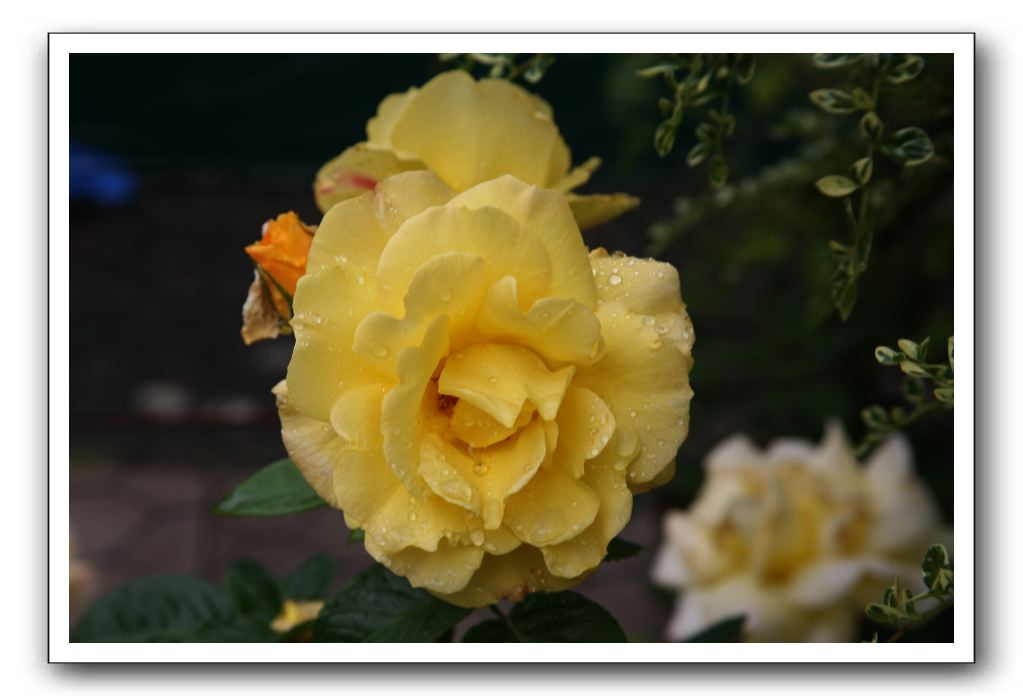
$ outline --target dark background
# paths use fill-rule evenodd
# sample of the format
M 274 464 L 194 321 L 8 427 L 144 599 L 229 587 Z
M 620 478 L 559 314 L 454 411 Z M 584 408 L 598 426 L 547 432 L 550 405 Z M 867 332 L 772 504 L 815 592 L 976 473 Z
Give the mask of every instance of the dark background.
M 282 573 L 318 551 L 336 556 L 339 579 L 349 577 L 370 562 L 358 543 L 347 547 L 342 517 L 329 509 L 269 520 L 217 518 L 210 511 L 238 481 L 284 453 L 270 389 L 283 375 L 291 352 L 290 337 L 245 347 L 239 336 L 240 308 L 253 273 L 243 247 L 257 238 L 264 220 L 291 209 L 309 223 L 319 222 L 310 184 L 319 165 L 364 137 L 365 124 L 384 96 L 422 83 L 447 66 L 431 55 L 82 55 L 71 56 L 71 137 L 73 145 L 71 238 L 71 517 L 78 554 L 95 568 L 102 590 L 142 574 L 183 571 L 218 580 L 232 558 L 250 556 Z M 651 146 L 664 84 L 636 77 L 635 69 L 659 62 L 658 56 L 561 54 L 534 90 L 550 102 L 576 164 L 595 154 L 605 162 L 584 191 L 627 191 L 643 198 L 640 209 L 586 234 L 587 244 L 644 256 L 652 254 L 677 265 L 696 333 L 692 429 L 679 454 L 679 473 L 670 485 L 637 498 L 635 517 L 623 536 L 647 547 L 641 556 L 604 567 L 580 588 L 606 605 L 633 637 L 659 640 L 670 600 L 645 582 L 662 510 L 688 504 L 700 484 L 702 457 L 714 443 L 740 430 L 764 444 L 779 436 L 819 439 L 827 418 L 841 419 L 855 443 L 864 435 L 858 412 L 869 404 L 900 404 L 901 374 L 874 361 L 874 346 L 930 336 L 939 357 L 952 327 L 952 58 L 931 55 L 920 79 L 882 93 L 882 118 L 894 129 L 915 124 L 929 130 L 938 152 L 932 161 L 908 171 L 879 163 L 875 171 L 879 224 L 871 261 L 853 317 L 843 323 L 830 308 L 828 240 L 848 238 L 840 204 L 817 194 L 812 182 L 861 156 L 855 118 L 824 115 L 808 104 L 808 91 L 840 82 L 837 75 L 813 68 L 807 56 L 761 55 L 755 80 L 734 93 L 735 135 L 725 144 L 732 179 L 724 190 L 711 190 L 704 171 L 684 164 L 699 114 L 686 117 L 674 153 L 661 160 Z M 952 523 L 952 415 L 945 413 L 925 419 L 909 430 L 919 469 Z M 940 640 L 951 634 L 949 617 L 915 637 Z

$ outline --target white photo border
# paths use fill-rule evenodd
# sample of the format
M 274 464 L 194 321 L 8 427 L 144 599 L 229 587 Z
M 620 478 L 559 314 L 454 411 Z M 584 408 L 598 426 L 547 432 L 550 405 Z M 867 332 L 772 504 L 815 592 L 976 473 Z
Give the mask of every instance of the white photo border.
M 50 662 L 162 663 L 336 663 L 480 663 L 503 662 L 560 663 L 967 663 L 975 661 L 975 497 L 974 394 L 975 84 L 975 36 L 971 33 L 522 33 L 358 33 L 348 34 L 292 33 L 276 34 L 269 45 L 265 33 L 50 33 L 49 38 L 49 138 L 48 142 L 49 188 L 49 442 L 48 559 L 49 585 L 48 642 Z M 795 652 L 789 644 L 676 644 L 670 643 L 558 645 L 507 644 L 498 652 L 486 644 L 416 644 L 414 651 L 381 644 L 348 644 L 342 651 L 329 644 L 86 644 L 69 642 L 68 554 L 69 518 L 69 390 L 70 284 L 68 179 L 70 54 L 77 53 L 427 53 L 464 52 L 641 53 L 677 51 L 682 36 L 687 49 L 753 53 L 876 52 L 954 53 L 954 292 L 957 373 L 956 414 L 954 421 L 954 482 L 956 591 L 953 643 L 801 644 Z

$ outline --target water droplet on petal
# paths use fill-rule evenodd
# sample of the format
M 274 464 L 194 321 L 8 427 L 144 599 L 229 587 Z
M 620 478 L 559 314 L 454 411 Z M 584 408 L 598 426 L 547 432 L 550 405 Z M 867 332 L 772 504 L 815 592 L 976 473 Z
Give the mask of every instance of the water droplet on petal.
M 618 275 L 613 273 L 609 275 L 607 281 L 609 285 L 614 286 L 620 285 L 622 281 L 622 277 Z

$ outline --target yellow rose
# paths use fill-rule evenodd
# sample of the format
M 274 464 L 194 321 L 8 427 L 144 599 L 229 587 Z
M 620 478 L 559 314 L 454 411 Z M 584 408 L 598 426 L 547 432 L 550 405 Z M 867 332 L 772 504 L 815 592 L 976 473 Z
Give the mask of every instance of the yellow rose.
M 325 213 L 333 204 L 361 194 L 388 176 L 407 170 L 429 169 L 454 191 L 462 192 L 478 184 L 508 174 L 528 183 L 565 192 L 579 227 L 586 228 L 611 219 L 637 206 L 639 200 L 626 194 L 577 195 L 569 192 L 586 182 L 601 162 L 597 157 L 570 171 L 571 155 L 554 122 L 550 105 L 515 84 L 499 79 L 475 80 L 464 71 L 454 70 L 437 76 L 421 87 L 386 97 L 367 126 L 368 141 L 355 145 L 321 168 L 313 185 L 317 203 Z
M 688 427 L 693 333 L 673 266 L 655 261 L 588 252 L 564 195 L 505 176 L 456 194 L 431 172 L 415 170 L 383 180 L 373 190 L 334 206 L 320 224 L 294 298 L 296 344 L 286 379 L 275 388 L 286 450 L 322 498 L 344 511 L 348 527 L 364 529 L 367 552 L 392 571 L 460 606 L 478 606 L 540 590 L 560 590 L 578 583 L 603 560 L 608 543 L 629 521 L 633 493 L 667 482 Z
M 707 480 L 698 498 L 687 512 L 670 512 L 664 519 L 665 540 L 652 569 L 655 582 L 681 590 L 678 606 L 666 633 L 670 640 L 683 640 L 725 618 L 745 614 L 745 638 L 752 641 L 835 642 L 852 640 L 867 603 L 877 600 L 896 576 L 916 592 L 923 591 L 919 567 L 924 552 L 931 543 L 948 542 L 950 534 L 940 526 L 937 510 L 927 490 L 912 473 L 912 453 L 901 435 L 889 439 L 862 468 L 858 463 L 839 426 L 831 425 L 819 447 L 797 440 L 779 440 L 761 452 L 741 435 L 719 444 L 706 459 Z

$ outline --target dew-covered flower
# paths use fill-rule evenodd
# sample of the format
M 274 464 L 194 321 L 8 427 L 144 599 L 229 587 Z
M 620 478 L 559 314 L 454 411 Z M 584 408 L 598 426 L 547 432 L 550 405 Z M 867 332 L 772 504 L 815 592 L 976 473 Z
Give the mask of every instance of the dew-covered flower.
M 688 433 L 692 327 L 682 302 L 677 271 L 666 263 L 587 250 L 564 194 L 504 176 L 455 193 L 431 171 L 412 171 L 386 178 L 369 191 L 331 207 L 318 229 L 294 297 L 296 343 L 286 380 L 275 388 L 287 452 L 320 496 L 343 511 L 348 527 L 365 529 L 365 548 L 376 559 L 414 584 L 462 606 L 479 606 L 541 590 L 560 590 L 578 583 L 603 560 L 608 543 L 631 517 L 632 494 L 666 482 L 673 473 L 675 452 Z
M 669 512 L 664 520 L 664 541 L 653 567 L 654 582 L 680 590 L 676 611 L 666 631 L 670 640 L 682 640 L 724 619 L 745 614 L 745 638 L 752 641 L 833 642 L 853 640 L 866 604 L 877 600 L 896 576 L 917 593 L 923 590 L 919 567 L 924 552 L 930 544 L 950 541 L 927 489 L 913 474 L 911 449 L 901 434 L 888 439 L 862 467 L 857 461 L 839 425 L 830 425 L 820 446 L 797 440 L 778 440 L 762 452 L 741 434 L 720 443 L 706 458 L 706 481 L 695 503 L 685 512 Z
M 386 97 L 367 126 L 367 141 L 351 147 L 322 167 L 315 178 L 314 191 L 321 210 L 325 212 L 334 204 L 373 188 L 383 178 L 406 170 L 429 169 L 456 193 L 503 175 L 511 175 L 527 183 L 564 192 L 581 229 L 607 221 L 635 207 L 640 201 L 626 194 L 579 195 L 570 192 L 585 183 L 601 162 L 596 157 L 571 170 L 571 155 L 553 120 L 552 110 L 544 100 L 503 79 L 473 79 L 466 71 L 457 70 L 440 74 L 421 87 Z

